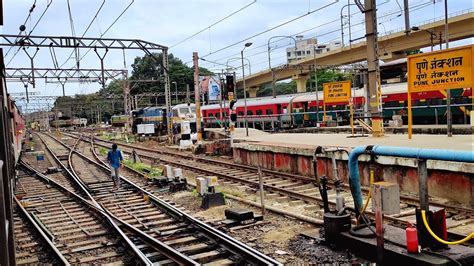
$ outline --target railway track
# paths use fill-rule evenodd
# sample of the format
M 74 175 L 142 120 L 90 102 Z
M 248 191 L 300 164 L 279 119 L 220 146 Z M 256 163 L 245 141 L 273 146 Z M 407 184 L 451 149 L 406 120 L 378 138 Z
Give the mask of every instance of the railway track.
M 149 241 L 154 241 L 167 248 L 167 252 L 173 252 L 178 256 L 189 260 L 186 264 L 207 264 L 211 265 L 232 264 L 279 264 L 278 262 L 252 249 L 219 231 L 191 217 L 170 204 L 150 193 L 124 177 L 122 185 L 117 191 L 112 190 L 113 183 L 110 177 L 110 170 L 104 165 L 91 158 L 93 154 L 90 148 L 90 143 L 79 140 L 72 146 L 59 142 L 62 146 L 71 149 L 68 168 L 75 175 L 98 205 L 102 207 L 109 215 L 136 229 L 142 234 L 147 236 Z M 130 237 L 135 244 L 148 259 L 154 263 L 163 264 L 169 264 L 175 262 L 172 258 L 164 256 L 161 252 L 149 250 L 147 246 L 142 243 L 137 243 L 134 238 Z M 51 140 L 57 140 L 50 137 Z
M 21 202 L 14 196 L 13 208 L 15 243 L 16 250 L 15 254 L 16 264 L 19 265 L 44 264 L 53 264 L 58 265 L 63 264 L 67 264 L 67 261 L 47 236 L 35 222 L 26 209 L 23 207 Z M 20 176 L 25 174 L 21 171 Z
M 244 185 L 256 190 L 258 187 L 258 175 L 257 168 L 233 163 L 227 161 L 205 158 L 188 154 L 179 153 L 165 149 L 155 150 L 135 145 L 120 143 L 121 150 L 125 153 L 130 154 L 134 149 L 143 158 L 153 161 L 158 161 L 205 175 L 215 175 L 222 179 L 227 183 L 233 185 Z M 320 206 L 322 201 L 318 188 L 313 179 L 308 177 L 262 169 L 263 175 L 264 189 L 267 191 L 266 198 L 278 200 L 280 202 L 287 202 L 292 206 L 303 204 Z M 465 234 L 464 229 L 465 227 L 467 234 L 470 233 L 469 224 L 474 223 L 474 210 L 465 207 L 438 202 L 431 200 L 430 205 L 441 207 L 447 209 L 447 227 L 451 235 L 455 238 Z M 414 207 L 418 205 L 418 198 L 405 195 L 401 195 L 401 210 L 400 214 L 383 216 L 388 220 L 395 224 L 400 225 L 412 224 L 416 223 Z M 349 188 L 346 184 L 340 195 L 345 199 L 346 205 L 351 206 L 353 203 Z M 333 189 L 328 191 L 329 203 L 333 208 L 336 204 L 335 199 L 337 192 Z M 108 148 L 112 142 L 98 139 L 94 137 L 94 145 Z M 67 134 L 72 137 L 77 138 L 77 135 Z M 366 211 L 370 215 L 375 215 L 370 211 Z M 369 192 L 366 187 L 365 192 Z
M 72 197 L 73 192 L 69 191 L 57 183 L 38 172 L 26 163 L 22 162 L 17 181 L 16 197 L 22 200 L 18 203 L 23 205 L 26 212 L 40 226 L 54 246 L 67 263 L 85 264 L 90 263 L 95 264 L 118 263 L 126 264 L 135 260 L 136 256 L 127 247 L 119 233 L 114 228 L 98 211 L 93 209 L 85 200 L 81 200 L 79 195 Z M 15 236 L 19 240 L 26 233 L 18 232 Z M 31 260 L 27 263 L 36 263 Z

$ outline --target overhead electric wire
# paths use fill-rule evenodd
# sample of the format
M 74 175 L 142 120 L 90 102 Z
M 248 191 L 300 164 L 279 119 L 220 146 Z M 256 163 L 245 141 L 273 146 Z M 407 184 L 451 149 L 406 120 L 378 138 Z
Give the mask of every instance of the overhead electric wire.
M 215 51 L 211 51 L 211 52 L 201 57 L 205 57 L 222 51 L 232 47 L 241 43 L 249 40 L 266 33 L 288 24 L 305 17 L 316 12 L 324 9 L 338 2 L 338 0 L 335 0 L 335 1 L 313 10 L 307 13 L 279 24 L 275 26 L 263 31 L 258 33 L 239 41 L 221 48 Z
M 293 34 L 290 36 L 297 35 L 298 35 L 305 32 L 328 25 L 332 23 L 340 21 L 339 17 L 338 19 L 327 22 L 319 25 L 310 29 L 304 30 L 304 31 Z M 426 7 L 427 6 L 431 5 L 431 1 L 427 1 L 417 5 L 410 7 L 410 11 L 415 11 Z M 322 36 L 334 33 L 340 31 L 340 28 L 338 28 L 321 34 L 312 36 L 311 38 L 318 38 Z M 223 60 L 240 55 L 240 53 L 236 53 L 217 59 L 213 60 L 215 61 L 219 61 Z M 379 19 L 382 18 L 390 16 L 399 13 L 399 10 L 395 11 L 389 12 L 379 17 Z M 258 52 L 254 54 L 250 54 L 246 57 L 251 57 L 262 54 L 267 53 L 267 52 L 266 48 L 264 51 Z M 248 49 L 248 51 L 256 50 L 260 48 L 267 47 L 267 44 L 263 44 L 254 48 Z M 351 25 L 353 27 L 364 24 L 366 22 L 364 21 Z M 281 41 L 281 39 L 277 40 L 269 43 L 275 43 Z M 358 32 L 361 31 L 359 30 L 352 33 Z M 358 13 L 360 12 L 355 12 Z
M 338 18 L 333 20 L 308 29 L 302 31 L 294 34 L 289 35 L 291 36 L 295 36 L 300 35 L 306 32 L 328 25 L 332 23 L 339 22 L 340 20 L 340 18 Z M 259 46 L 253 47 L 247 50 L 248 51 L 250 51 L 255 50 L 259 48 L 266 47 L 267 45 L 268 44 L 264 44 Z M 218 61 L 228 59 L 226 58 L 237 56 L 241 54 L 239 53 L 238 53 L 218 59 L 216 60 Z M 355 12 L 351 14 L 350 13 L 351 17 L 360 13 L 359 11 L 355 11 Z M 378 6 L 381 6 L 391 1 L 387 0 L 384 2 L 379 4 Z M 280 41 L 283 39 L 276 39 L 278 40 L 271 41 L 270 44 L 272 44 Z M 190 63 L 191 61 L 190 62 L 186 62 L 186 63 Z
M 244 6 L 237 10 L 222 18 L 210 25 L 204 28 L 190 36 L 174 44 L 169 47 L 170 49 L 190 39 L 207 30 L 225 20 L 230 17 L 231 17 L 236 14 L 247 8 L 257 2 L 257 0 L 254 0 L 254 1 Z
M 130 7 L 134 2 L 134 0 L 132 0 L 130 3 L 120 14 L 112 23 L 100 36 L 101 39 L 112 27 L 123 15 Z M 86 52 L 80 59 L 81 61 L 92 49 L 93 48 L 89 48 Z M 90 44 L 92 45 L 97 41 L 95 41 Z
M 49 8 L 53 1 L 54 0 L 48 0 L 47 6 L 38 19 L 35 24 L 26 36 L 27 37 L 31 36 L 32 33 L 42 19 L 45 14 Z M 34 10 L 36 6 L 36 0 L 35 1 L 31 8 L 30 8 L 28 17 L 26 18 L 24 24 L 22 25 L 25 25 L 29 18 L 30 19 L 31 19 L 31 15 Z M 21 49 L 21 47 L 18 48 L 18 49 L 6 65 L 7 66 L 10 64 L 19 52 Z M 8 53 L 13 46 L 11 46 L 9 50 L 7 52 L 5 56 L 5 59 L 8 54 Z
M 103 0 L 103 1 L 99 8 L 95 14 L 91 21 L 86 28 L 81 36 L 81 38 L 85 36 L 85 35 L 88 31 L 93 23 L 97 18 L 98 15 L 102 9 L 106 1 L 107 0 Z M 61 66 L 61 68 L 65 64 L 71 59 L 73 54 L 74 54 L 74 51 L 72 51 L 66 60 Z
M 76 37 L 75 29 L 74 25 L 74 21 L 72 15 L 70 3 L 70 0 L 67 0 L 67 5 L 69 17 L 70 22 L 71 32 L 73 37 Z M 74 51 L 76 54 L 75 59 L 76 57 L 76 65 L 79 70 L 79 51 L 77 47 L 76 48 L 75 46 Z
M 36 0 L 35 0 L 31 7 L 30 7 L 28 15 L 25 20 L 23 24 L 21 25 L 25 25 L 27 22 L 29 18 L 30 20 L 31 15 L 34 10 L 36 6 Z M 6 59 L 6 58 L 13 47 L 14 46 L 10 46 L 10 47 L 5 54 L 4 58 Z M 20 49 L 20 47 L 16 52 L 13 57 L 17 56 L 16 55 Z M 20 35 L 22 31 L 20 31 L 18 35 Z M 11 62 L 11 61 L 12 60 L 8 61 Z M 8 62 L 7 65 L 9 64 Z
M 28 34 L 29 37 L 39 23 L 49 8 L 52 3 L 53 0 L 48 0 L 48 3 L 45 9 L 33 27 Z
M 86 36 L 85 35 L 88 31 L 95 20 L 97 19 L 98 15 L 102 9 L 106 1 L 107 0 L 103 0 L 103 1 L 99 8 L 95 14 L 91 21 L 86 28 L 81 36 L 82 37 Z
M 130 3 L 120 14 L 110 25 L 103 33 L 102 32 L 99 38 L 102 38 L 112 27 L 123 15 L 130 7 L 134 2 L 134 0 L 132 0 Z M 89 48 L 80 58 L 79 61 L 83 59 L 92 49 L 93 48 Z M 71 58 L 68 58 L 61 66 L 61 67 L 65 65 L 69 60 Z M 94 45 L 96 42 L 97 41 L 93 41 L 90 45 Z M 98 15 L 98 12 L 97 13 Z

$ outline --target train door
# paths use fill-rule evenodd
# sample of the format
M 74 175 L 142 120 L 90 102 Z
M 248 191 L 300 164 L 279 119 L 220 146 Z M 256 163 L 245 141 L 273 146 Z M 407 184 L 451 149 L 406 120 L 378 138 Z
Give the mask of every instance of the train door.
M 282 125 L 281 124 L 282 112 L 282 108 L 281 104 L 277 104 L 276 107 L 276 116 L 277 114 L 276 119 L 277 117 L 276 122 L 275 128 L 280 129 L 281 129 Z
M 308 112 L 309 110 L 308 106 L 308 102 L 302 102 L 303 114 L 304 112 L 303 119 L 303 125 L 306 126 L 310 119 Z

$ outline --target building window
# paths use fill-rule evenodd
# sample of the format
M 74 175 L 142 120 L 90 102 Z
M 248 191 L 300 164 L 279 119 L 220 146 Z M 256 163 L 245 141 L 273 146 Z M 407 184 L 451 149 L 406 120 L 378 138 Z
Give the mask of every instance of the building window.
M 310 50 L 307 50 L 306 53 L 308 56 L 310 54 Z
M 301 56 L 301 51 L 297 51 L 297 56 Z
M 291 57 L 291 52 L 287 52 L 287 57 Z

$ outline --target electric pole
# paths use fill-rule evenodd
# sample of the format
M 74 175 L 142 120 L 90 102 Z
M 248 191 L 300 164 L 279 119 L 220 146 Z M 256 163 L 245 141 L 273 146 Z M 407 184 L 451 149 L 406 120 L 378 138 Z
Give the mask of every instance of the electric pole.
M 448 137 L 452 137 L 452 122 L 451 101 L 451 93 L 450 89 L 446 89 L 447 97 L 447 104 L 446 102 L 447 108 L 447 135 Z M 449 45 L 448 26 L 448 0 L 445 0 L 444 13 L 445 13 L 445 49 L 449 49 Z
M 197 141 L 199 142 L 202 140 L 201 121 L 200 100 L 199 79 L 198 57 L 198 53 L 197 52 L 193 52 L 194 73 L 194 79 L 195 99 L 196 120 Z
M 379 70 L 378 40 L 376 7 L 376 0 L 365 0 L 365 11 L 364 9 L 365 17 L 367 50 L 368 76 L 368 100 L 370 108 L 370 116 L 372 120 L 372 133 L 374 137 L 379 137 L 383 136 L 383 117 L 381 99 L 380 68 Z

